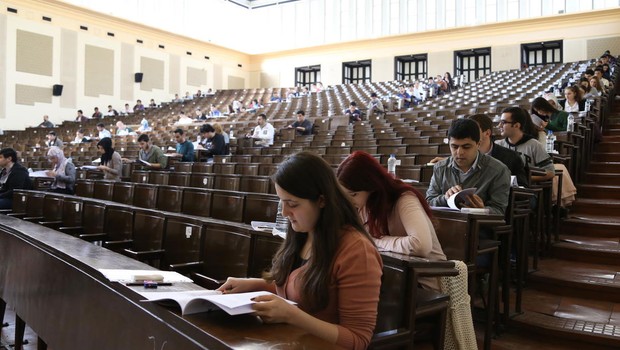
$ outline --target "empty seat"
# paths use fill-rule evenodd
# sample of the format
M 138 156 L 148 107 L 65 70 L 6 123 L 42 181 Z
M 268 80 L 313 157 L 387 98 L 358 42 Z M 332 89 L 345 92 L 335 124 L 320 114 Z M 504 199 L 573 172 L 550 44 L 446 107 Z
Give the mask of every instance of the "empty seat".
M 181 211 L 186 214 L 205 217 L 210 217 L 211 211 L 212 192 L 208 190 L 195 188 L 183 188 L 182 206 Z
M 112 200 L 113 198 L 114 186 L 115 182 L 109 181 L 99 180 L 94 182 L 93 194 L 93 198 L 104 200 Z
M 258 194 L 248 193 L 245 200 L 244 219 L 245 223 L 249 224 L 253 221 L 275 222 L 275 220 L 277 213 L 279 198 L 274 195 Z
M 245 198 L 244 193 L 238 192 L 233 192 L 215 191 L 212 195 L 211 217 L 218 219 L 236 222 L 243 222 L 244 200 Z
M 155 208 L 157 203 L 157 191 L 158 187 L 156 185 L 146 184 L 134 184 L 134 190 L 133 205 L 144 208 Z
M 133 195 L 134 183 L 128 182 L 115 182 L 114 184 L 112 200 L 115 202 L 130 205 L 133 203 Z
M 181 212 L 183 192 L 182 188 L 171 186 L 159 186 L 157 193 L 157 209 L 165 211 L 174 212 Z

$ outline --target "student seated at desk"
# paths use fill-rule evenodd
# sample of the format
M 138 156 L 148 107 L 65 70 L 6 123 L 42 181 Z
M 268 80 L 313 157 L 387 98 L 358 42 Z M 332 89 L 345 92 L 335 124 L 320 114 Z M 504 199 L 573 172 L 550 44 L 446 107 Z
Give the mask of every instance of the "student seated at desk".
M 200 132 L 205 142 L 198 145 L 198 149 L 204 149 L 208 158 L 213 158 L 214 155 L 224 155 L 226 150 L 226 145 L 224 136 L 222 134 L 218 134 L 213 126 L 209 124 L 205 124 L 201 127 Z
M 122 160 L 120 154 L 112 148 L 112 140 L 108 137 L 101 139 L 97 145 L 97 150 L 101 155 L 101 159 L 100 164 L 97 169 L 103 171 L 104 175 L 104 180 L 120 181 L 120 177 L 122 172 Z
M 277 193 L 283 205 L 282 214 L 290 220 L 288 233 L 284 242 L 273 259 L 273 265 L 266 279 L 230 278 L 218 289 L 225 293 L 232 293 L 265 290 L 277 293 L 278 296 L 261 296 L 256 298 L 253 307 L 257 315 L 266 323 L 289 323 L 323 339 L 349 349 L 366 349 L 372 336 L 376 321 L 382 270 L 381 258 L 370 237 L 364 228 L 354 207 L 339 185 L 332 169 L 325 160 L 310 152 L 299 152 L 281 163 L 273 178 Z M 297 302 L 298 306 L 290 305 L 279 296 Z
M 143 162 L 141 163 L 146 166 L 150 169 L 160 170 L 166 168 L 168 160 L 163 151 L 160 147 L 152 144 L 147 134 L 143 134 L 138 137 L 138 142 L 140 147 L 139 156 L 139 160 Z M 143 164 L 145 162 L 151 165 Z
M 46 175 L 55 179 L 54 180 L 49 188 L 51 192 L 70 194 L 74 194 L 74 189 L 76 178 L 76 170 L 74 164 L 67 159 L 61 149 L 55 146 L 51 146 L 48 151 L 47 156 L 54 169 L 46 171 Z
M 0 168 L 2 169 L 0 172 L 0 209 L 12 209 L 13 190 L 18 189 L 32 189 L 32 183 L 30 179 L 28 170 L 25 167 L 18 163 L 16 150 L 10 148 L 5 148 L 0 151 Z
M 373 157 L 368 153 L 357 151 L 347 157 L 339 166 L 337 170 L 337 178 L 347 191 L 362 220 L 378 248 L 383 250 L 425 258 L 434 261 L 445 261 L 446 257 L 441 247 L 431 220 L 432 212 L 425 200 L 424 196 L 415 189 L 389 174 L 385 168 Z M 439 290 L 439 282 L 437 278 L 421 278 L 420 282 L 425 288 Z
M 176 153 L 172 154 L 172 156 L 177 156 L 182 158 L 181 161 L 185 162 L 189 162 L 194 161 L 194 147 L 193 143 L 187 140 L 184 134 L 184 129 L 178 128 L 174 131 L 174 135 L 177 143 L 176 148 Z

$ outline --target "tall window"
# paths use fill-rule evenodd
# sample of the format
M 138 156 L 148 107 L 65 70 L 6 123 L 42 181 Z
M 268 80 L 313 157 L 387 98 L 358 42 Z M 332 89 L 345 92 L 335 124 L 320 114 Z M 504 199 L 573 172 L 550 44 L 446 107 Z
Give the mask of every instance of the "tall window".
M 395 80 L 403 81 L 404 80 L 416 80 L 420 78 L 425 78 L 427 73 L 427 54 L 419 54 L 413 55 L 399 56 L 395 57 Z
M 344 84 L 362 84 L 371 81 L 371 60 L 370 59 L 366 60 L 346 62 L 343 62 L 342 66 L 343 68 L 343 78 L 342 80 Z
M 533 43 L 521 44 L 521 63 L 529 67 L 549 64 L 562 63 L 563 61 L 563 41 L 561 40 L 554 41 Z
M 316 84 L 316 83 L 321 81 L 320 77 L 321 75 L 321 66 L 319 65 L 300 67 L 295 68 L 295 86 L 308 86 L 312 84 Z
M 455 75 L 459 76 L 464 73 L 467 82 L 471 82 L 486 74 L 491 73 L 491 47 L 481 48 L 457 51 L 454 52 L 455 66 Z

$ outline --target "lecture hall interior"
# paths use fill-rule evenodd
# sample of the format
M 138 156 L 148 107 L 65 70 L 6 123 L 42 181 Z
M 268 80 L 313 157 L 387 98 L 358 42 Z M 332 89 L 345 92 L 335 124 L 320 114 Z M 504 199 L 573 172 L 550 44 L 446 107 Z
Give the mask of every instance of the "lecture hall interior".
M 0 5 L 0 113 L 0 349 L 501 349 L 620 349 L 620 93 L 620 0 L 7 0 Z M 169 301 L 147 301 L 211 295 L 234 298 L 235 284 L 267 286 L 268 294 L 246 301 L 253 312 L 232 316 L 204 300 L 199 313 Z M 355 190 L 344 182 L 345 163 L 368 153 L 391 192 L 382 206 L 369 203 L 387 195 L 378 187 Z M 309 189 L 296 193 L 283 184 L 288 170 L 303 160 L 315 159 L 328 170 L 302 184 Z M 330 227 L 336 238 L 319 238 L 331 219 L 352 212 L 351 225 Z M 453 210 L 445 198 L 467 186 L 474 191 Z M 326 177 L 333 191 L 304 197 Z M 494 153 L 502 144 L 518 165 L 511 166 Z M 355 237 L 367 248 L 339 249 Z M 416 213 L 401 208 L 403 197 L 416 202 Z M 327 193 L 347 199 L 337 211 Z M 347 254 L 366 259 L 346 267 Z M 423 236 L 432 242 L 432 251 L 419 248 Z M 370 168 L 360 168 L 359 179 L 370 178 Z M 316 227 L 296 232 L 312 218 Z M 364 205 L 355 204 L 359 194 L 368 194 Z M 314 166 L 297 179 L 319 171 Z

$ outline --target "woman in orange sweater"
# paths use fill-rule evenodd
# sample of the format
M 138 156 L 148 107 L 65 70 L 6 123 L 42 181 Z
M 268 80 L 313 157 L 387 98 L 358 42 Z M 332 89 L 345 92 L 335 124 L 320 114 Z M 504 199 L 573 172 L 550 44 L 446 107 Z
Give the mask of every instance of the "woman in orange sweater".
M 271 271 L 266 279 L 230 278 L 218 289 L 225 293 L 232 293 L 262 290 L 271 291 L 279 296 L 263 296 L 255 299 L 254 309 L 265 323 L 288 323 L 299 327 L 316 336 L 349 349 L 364 349 L 368 346 L 375 326 L 382 270 L 382 261 L 370 237 L 360 221 L 355 209 L 340 186 L 330 166 L 320 156 L 307 152 L 299 152 L 281 163 L 273 177 L 278 195 L 282 203 L 282 214 L 289 219 L 288 235 L 273 259 Z M 297 302 L 299 307 L 290 304 L 279 297 Z

